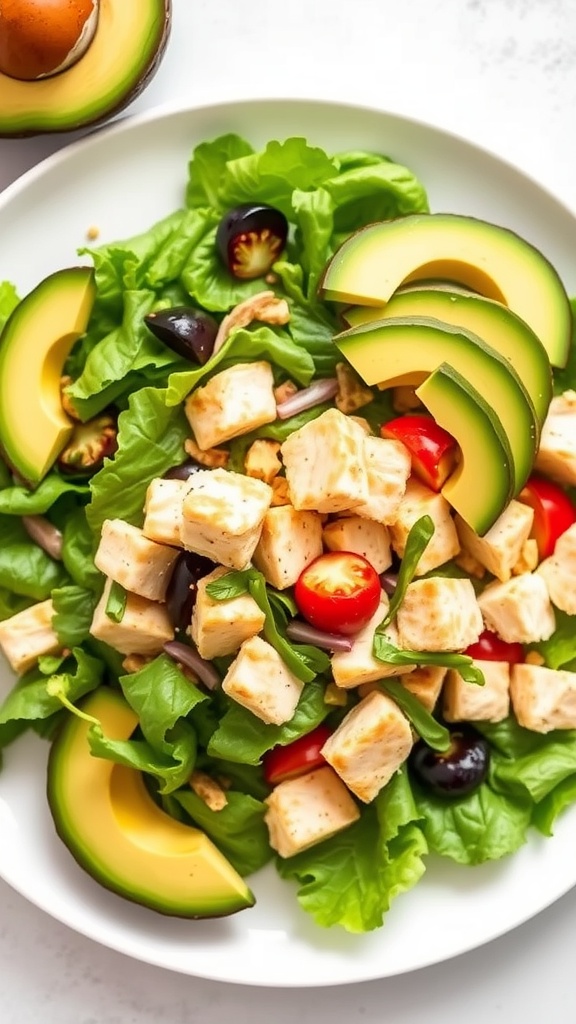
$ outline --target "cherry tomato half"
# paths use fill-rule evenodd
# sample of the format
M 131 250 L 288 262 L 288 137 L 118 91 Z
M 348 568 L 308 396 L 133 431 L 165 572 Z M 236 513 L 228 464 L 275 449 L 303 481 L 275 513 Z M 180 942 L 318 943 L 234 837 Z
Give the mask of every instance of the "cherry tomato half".
M 429 416 L 418 414 L 399 416 L 381 426 L 381 435 L 386 438 L 392 438 L 402 442 L 410 453 L 413 472 L 431 489 L 438 492 L 454 469 L 456 460 L 457 446 L 455 439 Z
M 299 738 L 286 746 L 276 746 L 265 754 L 263 759 L 264 775 L 266 781 L 273 786 L 286 779 L 293 778 L 326 764 L 325 759 L 321 753 L 321 748 L 333 732 L 328 726 L 321 724 L 308 734 Z
M 530 477 L 519 496 L 519 500 L 533 508 L 534 512 L 534 518 L 532 530 L 532 536 L 536 539 L 539 556 L 541 560 L 552 555 L 557 540 L 576 520 L 576 509 L 563 489 L 558 485 L 543 477 L 535 475 Z
M 326 553 L 313 560 L 303 571 L 295 584 L 294 599 L 302 616 L 312 625 L 321 630 L 343 635 L 352 635 L 362 629 L 374 614 L 379 604 L 381 589 L 379 577 L 373 566 L 362 556 L 351 552 L 340 551 Z
M 493 632 L 485 630 L 480 635 L 477 642 L 469 646 L 464 653 L 469 656 L 478 660 L 507 662 L 512 665 L 524 662 L 524 651 L 522 645 L 516 642 L 512 643 L 504 641 Z

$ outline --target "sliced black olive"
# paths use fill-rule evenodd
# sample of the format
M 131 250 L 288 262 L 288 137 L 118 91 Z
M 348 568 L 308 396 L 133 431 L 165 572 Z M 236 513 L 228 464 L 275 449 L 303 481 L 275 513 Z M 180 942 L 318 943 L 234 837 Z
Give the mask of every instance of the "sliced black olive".
M 172 573 L 166 596 L 166 608 L 176 631 L 184 633 L 190 626 L 191 617 L 197 595 L 197 584 L 199 580 L 210 573 L 216 566 L 210 559 L 192 552 L 183 552 L 177 560 Z
M 410 766 L 414 775 L 423 786 L 438 796 L 447 799 L 455 799 L 464 796 L 479 787 L 487 775 L 489 764 L 489 745 L 485 738 L 468 725 L 458 725 L 450 729 L 451 743 L 450 748 L 444 752 L 434 751 L 421 740 L 415 745 L 410 756 Z
M 229 210 L 222 218 L 218 227 L 216 237 L 216 246 L 222 262 L 235 277 L 242 279 L 249 280 L 264 276 L 279 257 L 286 244 L 288 229 L 288 223 L 283 213 L 277 209 L 266 204 L 245 203 Z
M 189 479 L 193 475 L 198 472 L 207 468 L 193 459 L 189 459 L 177 466 L 171 468 L 163 474 L 163 479 L 175 479 L 185 481 Z
M 144 319 L 148 327 L 157 338 L 185 359 L 204 365 L 212 354 L 219 325 L 212 316 L 204 311 L 192 307 L 180 306 L 147 314 Z

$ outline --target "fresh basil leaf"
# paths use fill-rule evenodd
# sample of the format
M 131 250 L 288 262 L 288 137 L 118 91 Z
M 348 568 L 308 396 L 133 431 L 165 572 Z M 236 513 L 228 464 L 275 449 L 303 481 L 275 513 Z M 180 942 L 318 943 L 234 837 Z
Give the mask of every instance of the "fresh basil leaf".
M 231 570 L 224 575 L 206 585 L 206 592 L 211 599 L 218 601 L 223 601 L 233 599 L 244 594 L 248 593 L 249 581 L 252 576 L 258 572 L 253 569 L 250 568 L 242 570 Z
M 304 682 L 310 682 L 316 675 L 329 669 L 330 663 L 329 657 L 322 651 L 309 645 L 302 645 L 291 643 L 281 631 L 281 625 L 277 623 L 269 600 L 264 577 L 259 574 L 249 580 L 248 587 L 249 592 L 266 616 L 263 630 L 266 640 L 273 646 L 284 662 L 287 668 L 299 679 Z
M 434 522 L 430 516 L 424 515 L 415 522 L 410 529 L 407 539 L 404 554 L 402 558 L 395 590 L 390 600 L 388 613 L 377 628 L 376 633 L 384 632 L 387 627 L 395 616 L 405 596 L 407 588 L 414 578 L 418 564 L 434 533 L 435 529 Z
M 418 698 L 407 690 L 399 680 L 391 679 L 383 679 L 379 681 L 379 685 L 395 702 L 405 714 L 420 737 L 428 746 L 437 751 L 444 752 L 450 748 L 450 735 L 449 730 L 440 724 L 427 710 Z
M 374 638 L 373 653 L 376 658 L 388 664 L 401 665 L 439 665 L 444 667 L 457 669 L 460 674 L 465 681 L 476 685 L 484 685 L 485 680 L 482 672 L 473 662 L 471 657 L 459 653 L 418 651 L 400 649 L 393 645 L 383 634 L 376 634 Z
M 127 592 L 123 586 L 114 580 L 111 585 L 105 608 L 105 615 L 115 623 L 121 623 L 125 613 L 127 599 Z

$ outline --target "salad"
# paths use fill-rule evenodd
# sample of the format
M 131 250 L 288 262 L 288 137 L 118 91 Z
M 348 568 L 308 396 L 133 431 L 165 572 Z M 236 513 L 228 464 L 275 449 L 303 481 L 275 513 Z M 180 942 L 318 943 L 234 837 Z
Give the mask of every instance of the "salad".
M 430 853 L 471 865 L 513 854 L 534 829 L 551 836 L 557 815 L 576 798 L 576 599 L 571 581 L 576 514 L 570 491 L 576 480 L 569 442 L 576 431 L 574 348 L 554 376 L 554 396 L 523 377 L 506 384 L 534 415 L 534 450 L 486 529 L 476 529 L 442 493 L 462 462 L 463 439 L 430 414 L 417 376 L 397 374 L 385 389 L 357 369 L 351 341 L 382 340 L 384 304 L 339 301 L 325 294 L 325 271 L 348 241 L 374 223 L 430 217 L 425 189 L 409 169 L 380 154 L 354 151 L 331 156 L 299 138 L 271 142 L 257 153 L 246 140 L 229 134 L 194 148 L 183 207 L 135 238 L 82 251 L 81 287 L 92 295 L 88 323 L 61 366 L 61 406 L 72 428 L 47 468 L 26 474 L 0 421 L 4 459 L 0 464 L 0 647 L 18 678 L 0 707 L 0 750 L 31 728 L 52 744 L 48 792 L 56 827 L 80 863 L 106 886 L 162 912 L 209 917 L 251 906 L 250 876 L 271 860 L 318 924 L 360 932 L 380 927 L 394 898 L 420 881 Z M 195 834 L 208 898 L 188 906 L 175 870 L 173 890 L 143 883 L 129 851 L 139 844 L 136 808 L 158 831 L 163 878 L 175 868 L 174 848 Z M 0 323 L 4 350 L 29 302 L 8 281 L 0 286 Z M 411 305 L 428 285 L 401 288 L 392 301 Z M 101 866 L 126 841 L 126 862 Z M 39 287 L 52 294 L 65 280 L 57 274 Z M 453 395 L 468 398 L 471 390 L 458 376 Z M 396 317 L 418 323 L 420 314 L 400 309 Z M 500 445 L 518 474 L 505 433 Z

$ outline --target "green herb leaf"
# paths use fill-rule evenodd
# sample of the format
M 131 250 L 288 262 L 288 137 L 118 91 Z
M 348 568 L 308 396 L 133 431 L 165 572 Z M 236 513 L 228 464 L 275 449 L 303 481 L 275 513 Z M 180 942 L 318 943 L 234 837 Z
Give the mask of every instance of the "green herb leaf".
M 436 721 L 414 694 L 410 693 L 399 680 L 391 679 L 382 679 L 379 684 L 403 711 L 420 737 L 432 749 L 442 752 L 448 750 L 450 746 L 450 735 L 449 730 Z
M 113 581 L 110 589 L 108 598 L 105 609 L 105 615 L 115 623 L 120 623 L 124 617 L 127 599 L 127 591 L 118 582 Z
M 430 516 L 426 515 L 418 519 L 412 526 L 409 532 L 395 590 L 391 598 L 388 612 L 376 631 L 378 633 L 383 632 L 395 616 L 403 600 L 408 587 L 414 577 L 420 558 L 428 545 L 435 531 L 434 522 Z
M 289 670 L 298 678 L 304 682 L 309 682 L 314 679 L 316 675 L 329 669 L 330 659 L 322 650 L 308 645 L 302 645 L 291 643 L 281 632 L 281 627 L 276 621 L 268 595 L 264 577 L 258 573 L 257 577 L 251 578 L 248 585 L 249 592 L 266 616 L 263 633 L 266 639 L 276 650 Z
M 438 665 L 449 668 L 457 669 L 460 674 L 465 681 L 477 685 L 484 685 L 485 680 L 482 671 L 475 666 L 471 657 L 459 653 L 403 650 L 396 647 L 381 634 L 376 634 L 374 638 L 373 653 L 376 658 L 388 664 L 401 665 Z
M 244 594 L 248 593 L 249 580 L 257 571 L 253 569 L 250 568 L 242 570 L 232 570 L 219 578 L 206 585 L 206 592 L 211 599 L 218 601 L 224 601 L 233 599 Z

